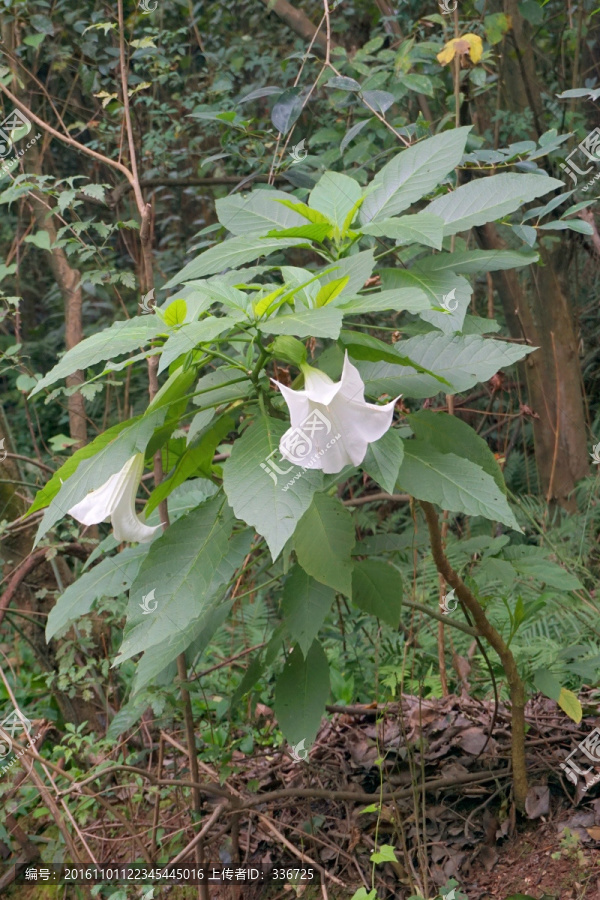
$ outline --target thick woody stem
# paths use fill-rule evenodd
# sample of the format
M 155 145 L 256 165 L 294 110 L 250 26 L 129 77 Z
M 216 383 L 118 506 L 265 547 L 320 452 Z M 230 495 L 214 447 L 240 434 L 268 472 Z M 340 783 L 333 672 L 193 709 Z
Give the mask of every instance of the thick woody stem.
M 507 679 L 512 707 L 511 736 L 514 798 L 517 808 L 522 811 L 525 807 L 525 802 L 528 790 L 525 753 L 525 691 L 523 682 L 519 674 L 513 654 L 499 633 L 489 621 L 479 602 L 458 574 L 453 569 L 444 553 L 438 515 L 433 505 L 428 502 L 420 501 L 428 525 L 432 554 L 437 570 L 452 588 L 463 606 L 471 615 L 479 632 L 489 643 L 499 657 Z

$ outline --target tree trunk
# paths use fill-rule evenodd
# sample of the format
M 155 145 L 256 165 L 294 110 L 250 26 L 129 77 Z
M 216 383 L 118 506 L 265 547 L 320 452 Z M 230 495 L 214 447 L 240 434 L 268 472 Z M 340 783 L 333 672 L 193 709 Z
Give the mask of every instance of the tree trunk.
M 556 502 L 569 511 L 576 511 L 574 499 L 569 497 L 577 481 L 589 474 L 585 413 L 578 352 L 578 344 L 568 298 L 544 251 L 540 251 L 543 266 L 532 266 L 532 288 L 527 289 L 521 276 L 514 270 L 495 272 L 492 276 L 500 297 L 511 335 L 539 348 L 528 356 L 523 366 L 526 375 L 530 405 L 539 418 L 534 418 L 535 455 L 542 488 L 549 502 Z M 482 248 L 498 250 L 507 248 L 492 223 L 476 229 Z

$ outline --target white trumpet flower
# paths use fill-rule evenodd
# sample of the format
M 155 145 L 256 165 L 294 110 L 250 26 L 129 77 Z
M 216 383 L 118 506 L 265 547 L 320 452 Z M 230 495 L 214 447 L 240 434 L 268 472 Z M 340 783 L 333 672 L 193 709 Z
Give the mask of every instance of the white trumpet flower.
M 364 384 L 356 367 L 350 363 L 346 352 L 341 381 L 333 382 L 325 373 L 305 364 L 301 366 L 305 380 L 305 389 L 297 391 L 277 382 L 290 412 L 291 427 L 281 438 L 279 449 L 284 458 L 307 469 L 321 469 L 328 474 L 338 473 L 347 465 L 357 466 L 364 460 L 369 444 L 378 440 L 391 426 L 396 399 L 382 406 L 367 403 L 364 398 Z
M 147 526 L 137 515 L 135 509 L 135 498 L 143 471 L 144 457 L 142 453 L 137 453 L 128 460 L 119 472 L 113 475 L 100 487 L 90 492 L 87 496 L 68 511 L 76 520 L 87 526 L 105 521 L 110 517 L 115 539 L 120 542 L 125 541 L 144 543 L 150 541 L 160 525 L 153 527 Z

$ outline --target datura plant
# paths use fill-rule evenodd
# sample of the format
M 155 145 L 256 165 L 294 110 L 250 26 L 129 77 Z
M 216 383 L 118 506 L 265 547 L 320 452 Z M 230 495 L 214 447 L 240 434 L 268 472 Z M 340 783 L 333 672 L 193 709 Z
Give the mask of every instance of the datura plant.
M 481 251 L 469 248 L 459 234 L 501 218 L 507 224 L 523 204 L 564 187 L 544 173 L 498 174 L 455 187 L 454 172 L 464 155 L 470 128 L 459 128 L 431 137 L 396 154 L 365 187 L 349 175 L 326 170 L 310 190 L 279 191 L 266 186 L 216 201 L 225 239 L 199 254 L 163 286 L 167 298 L 152 311 L 114 324 L 68 351 L 31 392 L 38 393 L 82 368 L 96 381 L 107 373 L 158 355 L 161 389 L 144 412 L 112 427 L 73 455 L 38 494 L 30 512 L 44 508 L 37 543 L 68 513 L 86 526 L 109 519 L 114 530 L 95 553 L 96 564 L 63 592 L 48 618 L 47 639 L 63 632 L 101 597 L 129 596 L 123 639 L 115 664 L 138 656 L 132 697 L 119 722 L 126 728 L 144 708 L 135 697 L 173 665 L 178 654 L 204 648 L 232 608 L 236 583 L 266 584 L 275 603 L 284 595 L 281 623 L 255 662 L 254 673 L 288 649 L 275 690 L 275 713 L 288 741 L 314 740 L 329 693 L 329 671 L 318 633 L 337 595 L 398 628 L 402 593 L 401 573 L 383 557 L 366 560 L 356 545 L 354 513 L 342 500 L 371 482 L 378 491 L 407 493 L 421 503 L 430 530 L 435 563 L 505 667 L 516 723 L 512 739 L 516 794 L 522 803 L 522 686 L 507 643 L 436 543 L 437 509 L 488 519 L 510 531 L 520 531 L 495 456 L 473 430 L 453 416 L 421 408 L 425 399 L 464 391 L 525 357 L 532 349 L 494 337 L 498 325 L 467 313 L 473 289 L 466 275 L 534 264 L 538 255 L 530 250 Z M 137 484 L 156 453 L 161 452 L 164 477 L 135 513 Z M 158 605 L 153 615 L 144 615 L 142 599 L 152 591 Z M 310 690 L 310 704 L 298 696 L 299 684 Z

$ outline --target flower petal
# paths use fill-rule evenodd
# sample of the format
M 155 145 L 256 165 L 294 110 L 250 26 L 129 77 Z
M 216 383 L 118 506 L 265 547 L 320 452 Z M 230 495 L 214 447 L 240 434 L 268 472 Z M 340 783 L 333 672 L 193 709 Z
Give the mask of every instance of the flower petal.
M 97 524 L 107 519 L 116 507 L 118 503 L 132 469 L 136 461 L 136 457 L 132 456 L 125 464 L 120 471 L 111 476 L 103 485 L 92 491 L 80 502 L 67 511 L 81 524 L 88 525 Z M 136 481 L 136 488 L 141 474 L 141 469 Z

